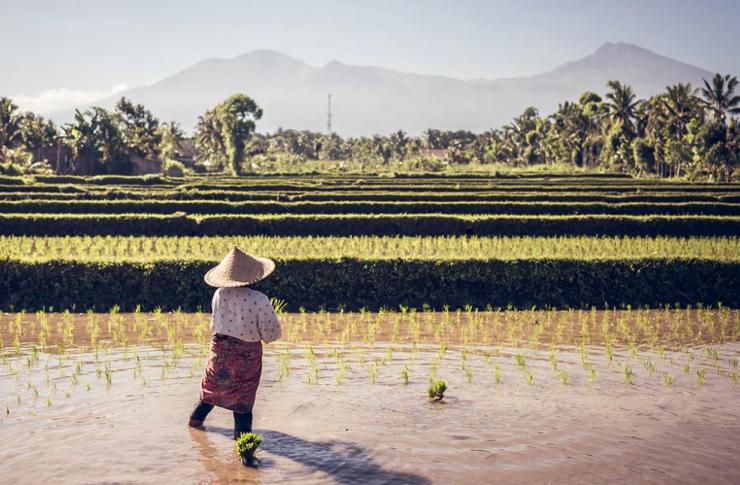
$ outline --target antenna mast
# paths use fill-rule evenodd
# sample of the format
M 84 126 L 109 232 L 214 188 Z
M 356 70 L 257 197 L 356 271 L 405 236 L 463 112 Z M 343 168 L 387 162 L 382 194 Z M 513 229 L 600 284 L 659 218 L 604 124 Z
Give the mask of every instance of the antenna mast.
M 331 105 L 331 94 L 328 94 L 328 101 L 327 122 L 327 133 L 330 134 L 332 133 L 332 126 L 331 122 L 332 118 Z

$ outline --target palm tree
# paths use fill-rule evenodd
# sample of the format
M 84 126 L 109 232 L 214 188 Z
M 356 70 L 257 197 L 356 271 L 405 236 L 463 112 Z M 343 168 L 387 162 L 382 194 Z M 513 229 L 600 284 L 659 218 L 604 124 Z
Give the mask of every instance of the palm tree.
M 169 159 L 174 159 L 177 155 L 180 145 L 184 138 L 184 134 L 180 126 L 176 121 L 162 123 L 159 128 L 159 136 L 160 140 L 159 147 L 160 159 L 164 162 Z
M 717 120 L 724 123 L 727 112 L 731 115 L 740 114 L 740 95 L 735 95 L 735 88 L 737 87 L 738 81 L 736 77 L 728 75 L 723 76 L 717 72 L 710 82 L 703 78 L 704 86 L 701 90 L 703 98 L 702 103 L 712 112 Z
M 613 121 L 619 121 L 626 130 L 631 134 L 635 133 L 633 122 L 636 118 L 636 110 L 639 102 L 629 85 L 623 84 L 618 81 L 612 80 L 607 83 L 611 91 L 605 96 L 609 100 L 606 104 L 608 110 L 607 115 Z
M 669 122 L 672 126 L 674 135 L 678 140 L 686 134 L 688 123 L 695 114 L 696 110 L 696 99 L 694 95 L 697 89 L 693 89 L 690 83 L 679 83 L 675 85 L 666 87 L 667 92 L 662 98 L 662 104 L 669 114 Z
M 21 117 L 18 112 L 18 107 L 13 103 L 11 99 L 4 97 L 0 97 L 0 147 L 5 146 L 12 147 L 13 145 L 21 135 L 20 126 Z

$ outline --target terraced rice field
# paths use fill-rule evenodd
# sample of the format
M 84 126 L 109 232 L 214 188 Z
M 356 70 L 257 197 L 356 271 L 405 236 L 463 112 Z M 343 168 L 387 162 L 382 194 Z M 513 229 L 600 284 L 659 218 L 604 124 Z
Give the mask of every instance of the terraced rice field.
M 6 480 L 48 482 L 72 475 L 82 481 L 201 481 L 435 483 L 537 483 L 604 482 L 734 482 L 740 473 L 735 458 L 740 430 L 737 407 L 740 322 L 740 185 L 639 180 L 605 174 L 586 176 L 526 174 L 516 177 L 247 176 L 242 178 L 78 177 L 0 178 L 0 311 L 0 431 L 0 473 Z M 201 277 L 233 245 L 277 260 L 277 271 L 258 286 L 281 312 L 284 339 L 265 348 L 264 373 L 256 407 L 255 429 L 265 436 L 260 470 L 244 469 L 234 457 L 230 415 L 216 410 L 207 422 L 207 434 L 184 426 L 195 401 L 210 338 L 208 316 L 211 291 Z M 431 381 L 445 379 L 448 389 L 438 402 L 426 397 Z

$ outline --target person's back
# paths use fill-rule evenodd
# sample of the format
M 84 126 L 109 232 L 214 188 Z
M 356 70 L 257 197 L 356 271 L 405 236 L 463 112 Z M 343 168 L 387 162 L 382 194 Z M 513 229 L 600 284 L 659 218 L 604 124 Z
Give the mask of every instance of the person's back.
M 279 321 L 268 297 L 261 292 L 245 287 L 236 287 L 234 288 L 220 288 L 215 291 L 212 303 L 212 310 L 211 329 L 214 334 L 228 335 L 247 342 L 263 341 L 269 343 L 281 338 L 281 330 Z
M 205 275 L 205 283 L 218 288 L 213 295 L 211 327 L 213 334 L 205 375 L 201 383 L 200 399 L 190 417 L 189 426 L 203 429 L 203 422 L 215 405 L 234 411 L 234 439 L 252 430 L 252 411 L 261 376 L 262 364 L 262 342 L 273 342 L 282 336 L 279 320 L 267 296 L 260 292 L 246 287 L 270 275 L 274 268 L 272 260 L 251 256 L 235 248 L 219 264 Z

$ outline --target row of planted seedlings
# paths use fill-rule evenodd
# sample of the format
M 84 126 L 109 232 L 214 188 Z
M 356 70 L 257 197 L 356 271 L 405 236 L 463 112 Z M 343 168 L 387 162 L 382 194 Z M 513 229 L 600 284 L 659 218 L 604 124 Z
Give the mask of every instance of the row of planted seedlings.
M 679 374 L 703 387 L 708 369 L 735 384 L 738 379 L 738 348 L 736 344 L 740 330 L 739 313 L 726 308 L 666 308 L 662 310 L 633 309 L 628 307 L 622 310 L 518 311 L 477 311 L 472 309 L 438 312 L 403 309 L 399 312 L 321 313 L 301 313 L 285 318 L 288 324 L 284 342 L 276 352 L 278 360 L 277 380 L 281 381 L 291 374 L 291 369 L 300 371 L 306 383 L 343 384 L 353 364 L 358 368 L 353 375 L 356 379 L 364 375 L 372 384 L 378 380 L 381 369 L 388 368 L 383 374 L 384 382 L 392 382 L 394 372 L 403 383 L 408 383 L 412 374 L 436 380 L 440 363 L 450 354 L 459 360 L 459 372 L 467 383 L 488 381 L 500 384 L 511 368 L 520 370 L 524 382 L 535 383 L 535 373 L 546 379 L 545 369 L 552 367 L 552 377 L 563 384 L 572 383 L 574 374 L 580 373 L 580 380 L 594 385 L 597 381 L 634 383 L 637 375 L 644 375 L 643 383 L 657 382 L 672 388 Z M 475 373 L 483 374 L 476 382 Z
M 267 374 L 279 383 L 296 374 L 308 384 L 343 384 L 346 380 L 385 384 L 428 381 L 440 387 L 440 368 L 444 368 L 445 378 L 468 384 L 500 384 L 506 381 L 534 384 L 541 382 L 608 384 L 623 381 L 628 384 L 658 382 L 670 388 L 681 379 L 702 388 L 708 373 L 736 384 L 738 375 L 740 312 L 726 308 L 689 308 L 589 310 L 543 310 L 517 311 L 492 308 L 436 311 L 402 308 L 398 311 L 281 314 L 285 303 L 275 300 L 285 330 L 282 342 L 266 347 Z M 79 387 L 89 391 L 96 381 L 112 386 L 118 381 L 145 385 L 172 377 L 201 376 L 210 337 L 207 313 L 158 312 L 121 314 L 115 307 L 107 315 L 92 313 L 19 313 L 3 315 L 0 336 L 0 380 L 9 387 L 17 405 L 28 399 L 50 406 L 60 394 L 67 398 Z M 11 411 L 6 401 L 6 415 Z
M 2 315 L 0 331 L 0 385 L 9 391 L 3 393 L 6 417 L 11 414 L 11 408 L 25 405 L 51 407 L 55 401 L 69 399 L 75 391 L 83 390 L 89 392 L 96 388 L 109 389 L 117 383 L 128 386 L 135 382 L 144 387 L 182 376 L 192 377 L 201 373 L 207 354 L 209 337 L 208 316 L 201 313 L 163 312 L 158 310 L 148 313 L 140 312 L 122 313 L 114 306 L 107 315 L 89 311 L 83 314 L 66 311 L 59 313 L 40 311 L 32 313 L 21 312 Z
M 607 253 L 613 258 L 664 257 L 702 258 L 726 261 L 740 259 L 740 237 L 683 238 L 679 237 L 599 237 L 578 236 L 542 237 L 377 236 L 322 237 L 318 236 L 208 236 L 204 237 L 184 236 L 145 237 L 141 236 L 72 236 L 52 237 L 0 236 L 0 258 L 31 260 L 55 260 L 102 261 L 180 259 L 207 259 L 218 260 L 235 245 L 253 253 L 282 258 L 320 258 L 359 257 L 369 259 L 409 258 L 421 259 L 489 259 L 493 254 L 498 259 L 567 258 L 583 259 L 598 258 Z

